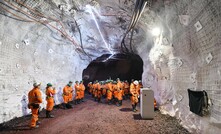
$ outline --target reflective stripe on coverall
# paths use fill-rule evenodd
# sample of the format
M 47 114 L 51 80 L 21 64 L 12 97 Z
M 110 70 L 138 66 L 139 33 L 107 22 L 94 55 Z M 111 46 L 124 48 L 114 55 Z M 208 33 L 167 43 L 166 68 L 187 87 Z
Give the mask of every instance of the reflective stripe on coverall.
M 33 88 L 28 94 L 29 104 L 35 103 L 33 104 L 38 104 L 42 103 L 42 98 L 41 93 L 39 88 Z M 38 112 L 39 108 L 33 108 L 33 106 L 30 106 L 30 107 L 32 114 L 31 122 L 30 127 L 35 127 L 36 125 L 37 120 L 38 122 Z

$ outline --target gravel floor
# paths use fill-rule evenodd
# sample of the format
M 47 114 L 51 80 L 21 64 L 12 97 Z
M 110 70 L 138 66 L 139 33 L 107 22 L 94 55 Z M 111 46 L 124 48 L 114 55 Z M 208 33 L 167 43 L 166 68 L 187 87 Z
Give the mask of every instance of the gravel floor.
M 41 126 L 37 129 L 29 129 L 28 125 L 30 121 L 31 116 L 21 117 L 0 125 L 0 133 L 7 133 L 32 134 L 36 133 L 41 134 L 65 134 L 69 133 L 74 134 L 189 134 L 189 132 L 181 126 L 179 125 L 179 121 L 172 117 L 166 115 L 162 115 L 159 111 L 155 111 L 155 116 L 153 120 L 144 120 L 140 118 L 139 110 L 135 113 L 131 111 L 131 105 L 129 100 L 123 100 L 123 106 L 117 107 L 114 105 L 108 105 L 105 103 L 100 103 L 94 102 L 92 98 L 88 97 L 85 102 L 78 105 L 74 105 L 74 108 L 66 110 L 59 108 L 55 108 L 53 113 L 56 117 L 51 119 L 45 118 L 45 111 L 41 111 L 40 116 Z

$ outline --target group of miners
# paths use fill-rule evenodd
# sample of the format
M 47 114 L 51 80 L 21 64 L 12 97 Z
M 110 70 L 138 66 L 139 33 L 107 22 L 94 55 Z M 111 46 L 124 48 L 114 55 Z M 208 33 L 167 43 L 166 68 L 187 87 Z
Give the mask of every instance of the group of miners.
M 63 105 L 64 109 L 68 108 L 72 108 L 71 102 L 73 102 L 73 91 L 75 91 L 75 96 L 74 103 L 77 104 L 81 104 L 79 103 L 84 102 L 84 99 L 83 101 L 85 94 L 85 87 L 83 83 L 83 81 L 79 81 L 81 82 L 77 81 L 75 83 L 74 88 L 74 90 L 72 86 L 73 82 L 71 80 L 63 89 L 63 99 L 64 101 Z
M 109 105 L 112 104 L 116 104 L 117 106 L 121 106 L 122 104 L 122 100 L 127 99 L 130 97 L 132 105 L 132 109 L 135 113 L 136 109 L 137 102 L 138 104 L 138 99 L 140 95 L 140 90 L 143 86 L 141 82 L 142 81 L 133 80 L 132 79 L 130 84 L 127 80 L 123 81 L 120 81 L 120 79 L 118 77 L 116 81 L 112 80 L 100 81 L 98 83 L 97 79 L 94 83 L 90 82 L 88 85 L 88 90 L 90 95 L 91 94 L 95 101 L 101 102 L 102 97 L 103 98 L 106 98 L 106 100 Z
M 38 128 L 40 123 L 38 120 L 38 116 L 40 105 L 42 102 L 42 95 L 40 89 L 41 83 L 35 83 L 33 84 L 33 88 L 30 92 L 29 90 L 28 97 L 29 102 L 28 104 L 28 108 L 31 109 L 32 115 L 30 126 L 32 128 Z M 73 83 L 74 82 L 70 81 L 69 82 L 63 89 L 63 95 L 62 93 L 64 103 L 63 104 L 64 109 L 68 108 L 72 108 L 72 105 L 70 104 L 73 100 L 73 94 L 74 88 L 75 90 L 75 104 L 79 104 L 79 103 L 83 102 L 85 87 L 82 81 L 80 82 L 76 81 L 73 89 L 72 85 Z M 46 107 L 46 118 L 52 118 L 55 116 L 51 115 L 51 111 L 53 110 L 54 104 L 54 96 L 56 92 L 56 91 L 52 84 L 50 83 L 48 83 L 45 90 L 47 104 Z
M 117 106 L 121 106 L 122 104 L 122 100 L 130 98 L 132 106 L 132 110 L 136 113 L 136 107 L 139 100 L 140 93 L 140 89 L 143 87 L 141 81 L 133 80 L 132 79 L 130 85 L 127 80 L 125 81 L 121 81 L 118 77 L 116 81 L 111 80 L 101 81 L 100 82 L 96 80 L 94 83 L 90 82 L 88 83 L 87 87 L 89 94 L 91 94 L 95 101 L 101 102 L 101 98 L 106 98 L 107 103 L 110 104 L 116 104 Z M 83 81 L 76 81 L 74 86 L 72 86 L 73 82 L 69 80 L 69 82 L 63 89 L 63 95 L 62 93 L 64 103 L 63 104 L 63 108 L 66 109 L 72 108 L 71 102 L 72 103 L 73 101 L 75 105 L 79 104 L 84 101 L 85 91 L 85 87 L 83 83 Z M 42 96 L 40 90 L 41 83 L 35 83 L 33 84 L 33 88 L 28 94 L 28 98 L 29 102 L 28 104 L 28 108 L 31 109 L 32 115 L 30 127 L 35 128 L 39 127 L 38 115 L 39 111 L 40 103 L 42 103 Z M 56 91 L 52 84 L 48 83 L 45 91 L 47 104 L 46 107 L 46 118 L 53 118 L 54 116 L 50 114 L 53 109 L 54 105 L 54 96 L 56 92 Z M 75 92 L 74 101 L 73 98 L 73 92 Z M 153 105 L 156 106 L 156 100 Z

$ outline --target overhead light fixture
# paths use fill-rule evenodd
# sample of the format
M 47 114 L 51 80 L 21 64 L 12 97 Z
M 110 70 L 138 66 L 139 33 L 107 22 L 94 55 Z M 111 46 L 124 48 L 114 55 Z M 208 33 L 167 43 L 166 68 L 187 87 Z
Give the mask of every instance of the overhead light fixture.
M 152 29 L 152 35 L 155 36 L 159 36 L 161 32 L 160 28 L 157 27 L 157 28 Z

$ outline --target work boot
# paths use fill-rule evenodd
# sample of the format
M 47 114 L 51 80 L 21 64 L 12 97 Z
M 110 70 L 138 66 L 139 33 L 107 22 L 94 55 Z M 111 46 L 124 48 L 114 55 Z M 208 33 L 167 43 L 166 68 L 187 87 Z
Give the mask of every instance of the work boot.
M 49 118 L 54 118 L 54 115 L 51 115 L 50 112 L 52 111 L 49 111 Z
M 67 103 L 66 106 L 69 110 L 70 109 L 73 108 L 71 104 Z
M 77 99 L 77 104 L 80 104 L 80 99 Z
M 65 103 L 61 104 L 63 105 L 63 109 L 67 109 L 66 104 Z
M 135 105 L 132 105 L 132 111 L 135 112 L 136 112 L 135 107 Z
M 52 111 L 46 111 L 46 118 L 54 118 L 54 116 L 49 113 Z
M 77 105 L 77 100 L 74 100 L 74 104 Z
M 111 105 L 111 101 L 109 99 L 108 101 L 108 105 Z
M 37 120 L 36 125 L 40 125 L 41 123 L 42 122 L 38 121 Z
M 46 118 L 49 118 L 49 111 L 46 110 Z
M 137 102 L 134 106 L 136 111 L 138 111 L 136 108 L 137 104 Z
M 122 106 L 122 100 L 120 100 L 119 103 L 120 106 Z
M 37 125 L 33 127 L 32 125 L 30 128 L 33 129 L 39 128 L 39 125 Z

